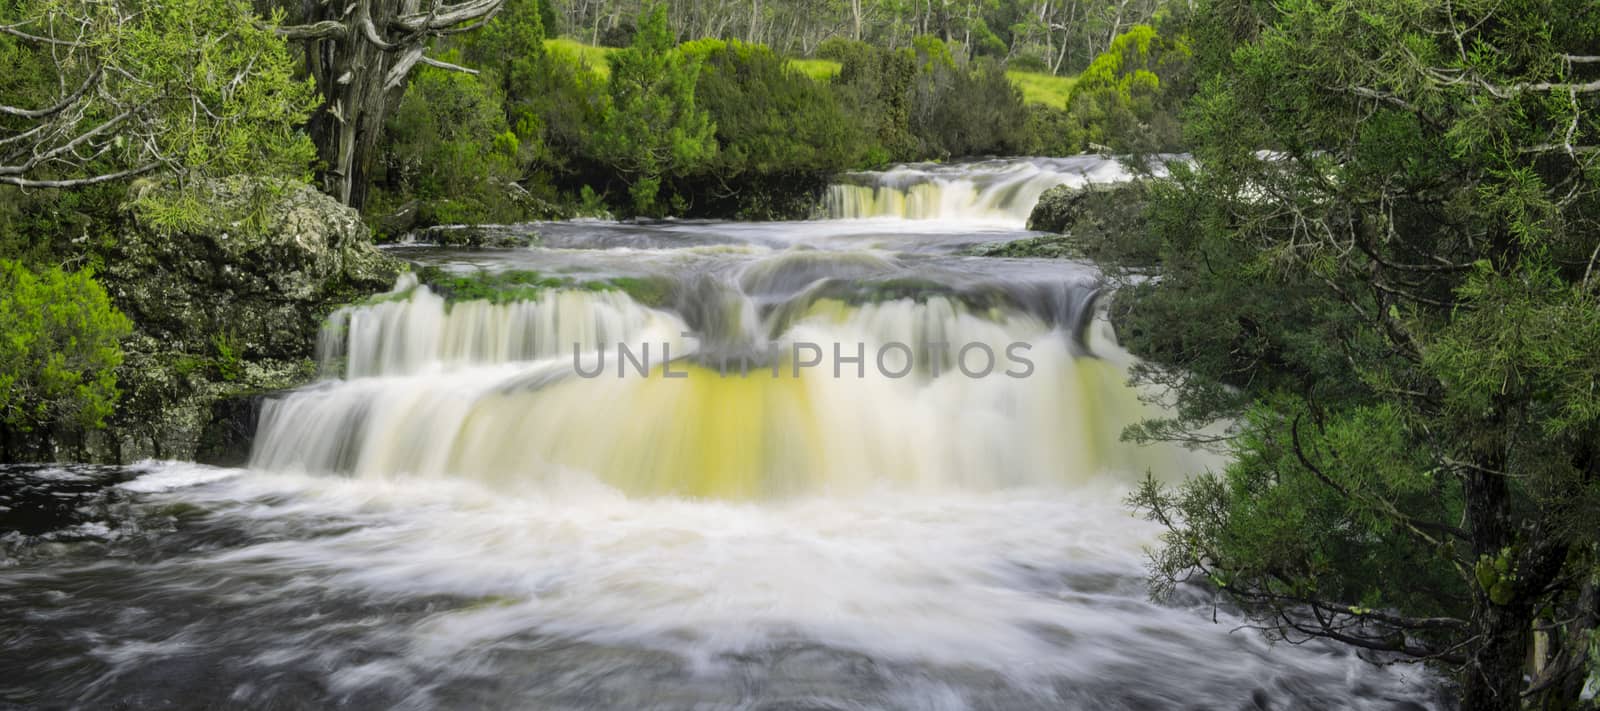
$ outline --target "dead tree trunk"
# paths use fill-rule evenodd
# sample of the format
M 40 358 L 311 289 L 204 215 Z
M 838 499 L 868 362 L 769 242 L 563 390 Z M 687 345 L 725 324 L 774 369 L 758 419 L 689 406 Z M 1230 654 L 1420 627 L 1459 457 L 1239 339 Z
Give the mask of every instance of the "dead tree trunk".
M 429 58 L 425 53 L 432 38 L 475 29 L 488 21 L 501 7 L 503 0 L 469 0 L 455 4 L 438 3 L 422 10 L 422 0 L 334 0 L 313 4 L 306 24 L 281 27 L 279 32 L 290 39 L 305 41 L 308 67 L 324 100 L 310 122 L 309 132 L 318 150 L 321 165 L 319 175 L 323 190 L 348 205 L 361 209 L 365 202 L 373 159 L 387 113 L 402 95 L 409 73 L 418 63 L 470 73 L 475 71 Z

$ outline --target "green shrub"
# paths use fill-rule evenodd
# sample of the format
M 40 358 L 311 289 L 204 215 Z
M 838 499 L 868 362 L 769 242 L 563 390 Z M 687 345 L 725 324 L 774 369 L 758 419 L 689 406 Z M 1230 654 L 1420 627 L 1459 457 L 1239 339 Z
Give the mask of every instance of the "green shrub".
M 400 106 L 393 112 L 385 128 L 385 138 L 376 175 L 376 189 L 385 195 L 375 205 L 390 204 L 400 197 L 419 200 L 419 221 L 424 224 L 512 221 L 520 216 L 508 194 L 508 186 L 520 176 L 519 157 L 522 142 L 507 126 L 501 103 L 494 89 L 475 76 L 425 66 L 416 72 Z
M 816 82 L 765 46 L 715 40 L 701 40 L 684 44 L 680 49 L 700 67 L 695 97 L 714 123 L 717 155 L 701 169 L 675 182 L 676 192 L 697 198 L 692 208 L 720 215 L 734 214 L 751 218 L 803 217 L 833 175 L 860 164 L 863 138 L 859 127 L 827 87 Z
M 88 270 L 69 272 L 53 266 L 36 272 L 15 261 L 0 259 L 0 429 L 22 433 L 57 425 L 85 427 L 101 427 L 119 397 L 114 369 L 123 361 L 119 340 L 131 331 L 131 322 L 111 304 L 106 293 Z
M 1190 81 L 1192 54 L 1185 37 L 1164 37 L 1149 25 L 1137 25 L 1114 39 L 1109 49 L 1097 57 L 1078 78 L 1068 102 L 1068 110 L 1082 131 L 1086 143 L 1119 152 L 1156 151 L 1175 151 L 1181 147 L 1181 126 L 1177 117 L 1181 101 L 1191 93 Z

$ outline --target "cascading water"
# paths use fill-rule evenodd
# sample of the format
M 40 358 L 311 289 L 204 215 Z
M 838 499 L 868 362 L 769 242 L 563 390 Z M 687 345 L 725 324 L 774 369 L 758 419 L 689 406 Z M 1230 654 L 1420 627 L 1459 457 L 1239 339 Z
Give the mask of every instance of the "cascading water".
M 392 297 L 335 314 L 324 334 L 325 367 L 335 372 L 342 360 L 348 379 L 267 404 L 252 465 L 265 469 L 352 473 L 358 476 L 473 478 L 508 485 L 539 484 L 568 471 L 583 471 L 628 494 L 751 497 L 859 490 L 886 485 L 997 488 L 1005 485 L 1080 482 L 1107 467 L 1129 465 L 1135 452 L 1116 443 L 1121 427 L 1140 419 L 1141 407 L 1119 366 L 1083 353 L 1089 345 L 1072 341 L 1079 324 L 1055 324 L 1004 299 L 979 311 L 958 296 L 937 295 L 854 304 L 806 288 L 770 307 L 767 320 L 708 350 L 680 316 L 636 304 L 620 292 L 548 291 L 534 299 L 498 305 L 480 301 L 448 305 L 426 288 L 403 282 Z M 742 268 L 777 283 L 789 268 L 813 269 L 809 261 L 783 254 Z M 1093 284 L 1070 284 L 1071 297 L 1090 300 Z M 722 292 L 701 290 L 688 295 L 718 301 Z M 722 318 L 738 320 L 747 310 L 736 307 Z
M 886 172 L 852 174 L 847 182 L 830 186 L 825 197 L 825 214 L 832 219 L 874 218 L 984 222 L 1021 228 L 1043 191 L 1062 184 L 1078 185 L 1126 180 L 1129 174 L 1118 163 L 1090 157 L 1071 158 L 987 161 L 978 163 L 902 165 Z
M 95 541 L 127 554 L 24 563 L 0 584 L 6 608 L 38 612 L 0 650 L 0 666 L 20 673 L 0 686 L 0 704 L 153 707 L 179 697 L 192 707 L 906 709 L 1388 708 L 1430 706 L 1434 686 L 1422 669 L 1374 667 L 1334 647 L 1272 645 L 1195 587 L 1166 605 L 1148 600 L 1142 563 L 1159 530 L 1129 514 L 1123 497 L 1146 474 L 1172 479 L 1221 462 L 1190 451 L 1122 443 L 1123 427 L 1160 411 L 1124 383 L 1132 363 L 1097 312 L 1101 283 L 1092 266 L 1064 261 L 966 258 L 967 246 L 1025 236 L 1018 217 L 1048 184 L 1121 174 L 1113 163 L 1082 159 L 990 163 L 863 176 L 831 192 L 830 207 L 842 220 L 793 223 L 541 224 L 538 248 L 469 251 L 405 246 L 402 257 L 457 273 L 526 269 L 573 278 L 574 287 L 509 291 L 492 300 L 450 300 L 407 277 L 391 293 L 337 312 L 321 334 L 323 381 L 265 404 L 248 471 L 146 463 L 103 510 L 133 507 L 125 524 Z M 885 191 L 928 192 L 944 195 L 891 211 Z M 868 184 L 876 196 L 849 207 L 844 196 Z

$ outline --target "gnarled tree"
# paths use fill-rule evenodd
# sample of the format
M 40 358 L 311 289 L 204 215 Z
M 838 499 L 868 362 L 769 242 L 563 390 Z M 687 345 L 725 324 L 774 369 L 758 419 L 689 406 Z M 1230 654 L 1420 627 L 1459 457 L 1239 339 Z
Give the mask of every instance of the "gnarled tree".
M 454 4 L 436 3 L 424 9 L 421 0 L 332 0 L 312 4 L 303 24 L 279 27 L 278 32 L 289 39 L 305 41 L 307 65 L 325 101 L 312 117 L 309 130 L 322 162 L 323 189 L 350 206 L 361 207 L 365 202 L 368 178 L 387 113 L 397 102 L 411 70 L 419 64 L 471 73 L 475 71 L 426 56 L 432 39 L 475 29 L 488 22 L 500 9 L 504 0 L 469 0 Z

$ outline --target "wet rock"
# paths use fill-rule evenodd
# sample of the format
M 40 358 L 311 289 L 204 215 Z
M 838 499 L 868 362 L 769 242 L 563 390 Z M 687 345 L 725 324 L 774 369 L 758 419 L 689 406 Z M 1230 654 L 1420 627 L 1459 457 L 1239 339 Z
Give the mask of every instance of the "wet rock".
M 541 240 L 539 234 L 523 226 L 507 225 L 447 225 L 430 227 L 413 232 L 410 236 L 410 241 L 441 246 L 475 248 L 521 248 L 536 244 Z
M 123 344 L 126 356 L 118 375 L 123 397 L 106 430 L 56 437 L 59 458 L 103 462 L 126 462 L 148 457 L 191 459 L 203 448 L 217 454 L 218 461 L 240 459 L 237 437 L 213 426 L 217 417 L 237 420 L 239 412 L 219 403 L 304 384 L 316 376 L 310 360 L 321 323 L 334 308 L 389 288 L 401 268 L 399 261 L 374 249 L 369 232 L 355 211 L 303 184 L 236 177 L 203 185 L 197 207 L 179 221 L 148 208 L 130 210 L 130 219 L 106 248 L 99 278 L 117 306 L 134 320 L 137 333 Z

